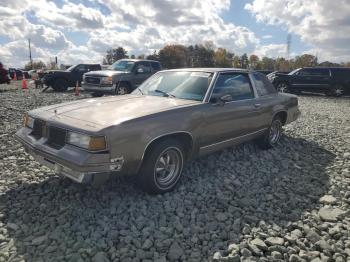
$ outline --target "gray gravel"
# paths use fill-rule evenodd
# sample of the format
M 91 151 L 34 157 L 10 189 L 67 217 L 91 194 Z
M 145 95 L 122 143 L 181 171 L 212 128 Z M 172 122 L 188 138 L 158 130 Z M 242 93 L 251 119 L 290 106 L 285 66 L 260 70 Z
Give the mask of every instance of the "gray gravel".
M 0 148 L 0 261 L 194 261 L 350 261 L 350 98 L 335 99 L 318 96 L 300 96 L 300 106 L 303 115 L 298 121 L 285 128 L 285 133 L 279 146 L 273 150 L 261 151 L 252 142 L 189 163 L 184 170 L 184 176 L 176 190 L 161 196 L 152 196 L 145 194 L 124 178 L 113 179 L 110 183 L 98 189 L 74 183 L 57 175 L 33 161 L 14 138 L 13 133 L 21 126 L 23 111 L 36 107 L 84 97 L 76 97 L 71 93 L 41 93 L 32 90 L 28 96 L 19 91 L 0 92 Z

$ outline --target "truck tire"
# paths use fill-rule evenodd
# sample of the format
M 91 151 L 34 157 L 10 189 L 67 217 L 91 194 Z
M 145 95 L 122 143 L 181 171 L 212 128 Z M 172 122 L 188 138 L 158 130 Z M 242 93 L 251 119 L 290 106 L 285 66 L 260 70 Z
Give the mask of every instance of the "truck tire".
M 67 81 L 63 79 L 59 78 L 60 79 L 56 79 L 53 85 L 54 86 L 52 86 L 55 91 L 60 92 L 67 91 L 68 87 Z
M 157 143 L 146 153 L 139 173 L 137 176 L 137 184 L 145 191 L 151 194 L 162 194 L 174 189 L 181 176 L 185 158 L 184 148 L 182 144 L 177 140 L 169 138 L 171 139 L 162 140 Z
M 128 94 L 132 91 L 130 87 L 127 83 L 123 82 L 118 84 L 116 84 L 115 95 L 123 95 Z
M 280 139 L 282 131 L 282 122 L 281 118 L 277 116 L 272 121 L 270 126 L 262 137 L 258 139 L 258 146 L 263 149 L 268 149 L 272 148 L 277 145 Z

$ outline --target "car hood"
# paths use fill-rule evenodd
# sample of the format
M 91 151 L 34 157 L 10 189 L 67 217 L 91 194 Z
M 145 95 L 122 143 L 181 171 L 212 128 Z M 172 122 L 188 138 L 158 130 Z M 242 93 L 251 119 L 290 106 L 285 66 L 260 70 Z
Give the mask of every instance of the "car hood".
M 29 112 L 30 115 L 46 120 L 60 123 L 60 124 L 72 126 L 90 131 L 94 131 L 102 129 L 109 126 L 117 125 L 130 120 L 160 112 L 180 107 L 202 103 L 197 101 L 179 99 L 164 97 L 140 95 L 125 95 L 123 96 L 107 97 L 86 99 L 39 108 Z
M 110 76 L 124 74 L 128 73 L 128 72 L 112 70 L 102 70 L 98 71 L 91 71 L 87 73 L 83 74 L 86 76 Z

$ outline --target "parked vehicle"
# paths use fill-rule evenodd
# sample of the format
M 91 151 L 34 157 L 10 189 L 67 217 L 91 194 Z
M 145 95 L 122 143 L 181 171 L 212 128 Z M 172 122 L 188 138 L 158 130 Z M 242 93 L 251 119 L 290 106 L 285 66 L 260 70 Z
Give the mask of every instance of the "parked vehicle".
M 327 68 L 325 67 L 315 67 L 313 68 L 300 68 L 293 71 L 288 74 L 275 73 L 268 75 L 269 79 L 280 92 L 286 92 L 299 93 L 303 91 L 312 92 L 319 92 L 327 94 L 325 95 L 339 96 L 350 93 L 350 68 L 332 67 Z
M 8 71 L 9 74 L 11 79 L 14 79 L 15 75 L 16 75 L 17 80 L 22 80 L 23 78 L 23 71 L 19 69 L 13 68 L 9 68 Z
M 131 92 L 136 88 L 149 77 L 153 74 L 161 70 L 161 66 L 159 62 L 151 60 L 129 59 L 123 59 L 117 61 L 113 64 L 106 70 L 95 72 L 90 72 L 85 74 L 82 85 L 85 91 L 91 92 L 93 96 L 97 97 L 101 96 L 106 93 L 109 93 L 119 95 L 129 94 Z
M 98 64 L 77 64 L 79 65 L 74 65 L 70 67 L 64 71 L 59 70 L 55 70 L 47 71 L 43 78 L 43 83 L 48 86 L 52 87 L 56 91 L 66 91 L 70 87 L 75 86 L 77 82 L 81 85 L 83 74 L 90 71 L 94 71 L 101 70 L 101 66 Z
M 188 160 L 201 156 L 250 140 L 257 140 L 259 145 L 265 149 L 273 147 L 279 142 L 283 126 L 297 119 L 299 115 L 298 100 L 295 95 L 278 93 L 263 74 L 240 69 L 200 69 L 193 68 L 161 71 L 152 76 L 130 95 L 89 99 L 49 106 L 30 111 L 25 116 L 25 126 L 16 133 L 17 138 L 37 161 L 80 183 L 92 182 L 98 184 L 112 174 L 117 175 L 136 175 L 140 186 L 150 193 L 162 193 L 172 190 L 180 178 L 184 164 Z
M 8 73 L 8 71 L 4 68 L 2 63 L 0 61 L 0 84 L 6 84 L 4 83 L 10 84 L 10 79 Z

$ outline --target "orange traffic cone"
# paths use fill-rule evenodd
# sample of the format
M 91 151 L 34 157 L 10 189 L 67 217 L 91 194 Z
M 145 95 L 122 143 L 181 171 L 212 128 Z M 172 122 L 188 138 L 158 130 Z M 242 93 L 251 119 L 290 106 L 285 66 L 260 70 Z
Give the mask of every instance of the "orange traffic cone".
M 80 92 L 79 83 L 77 80 L 75 90 L 75 96 L 79 96 Z
M 15 71 L 14 74 L 13 80 L 16 81 L 17 81 L 17 75 Z
M 27 90 L 28 88 L 27 87 L 27 83 L 25 78 L 23 78 L 22 81 L 22 90 Z

